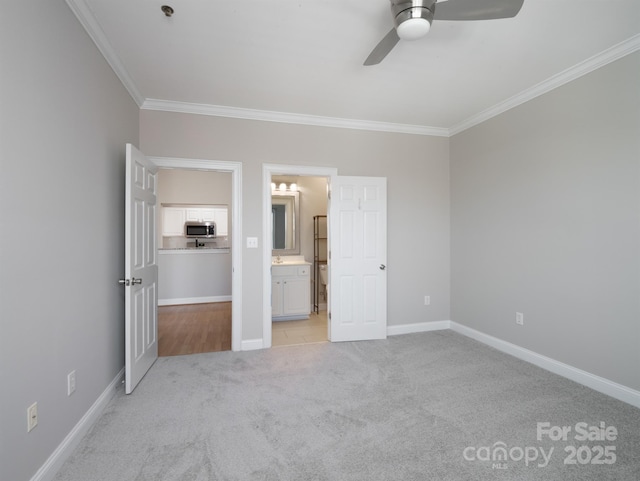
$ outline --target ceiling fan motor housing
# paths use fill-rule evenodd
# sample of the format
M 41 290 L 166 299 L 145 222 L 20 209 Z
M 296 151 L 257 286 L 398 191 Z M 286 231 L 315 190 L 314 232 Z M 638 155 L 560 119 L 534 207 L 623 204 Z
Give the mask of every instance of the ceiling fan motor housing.
M 413 40 L 422 37 L 429 31 L 434 15 L 436 0 L 414 0 L 410 1 L 404 0 L 391 0 L 391 8 L 394 19 L 394 23 L 399 37 L 405 40 Z

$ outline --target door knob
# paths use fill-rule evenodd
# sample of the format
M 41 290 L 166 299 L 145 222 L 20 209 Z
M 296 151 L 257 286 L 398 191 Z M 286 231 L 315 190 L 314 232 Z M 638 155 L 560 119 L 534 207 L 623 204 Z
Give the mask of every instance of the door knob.
M 385 270 L 386 269 L 386 265 L 382 264 L 379 266 L 380 271 L 381 270 Z
M 138 284 L 142 284 L 142 279 L 140 278 L 136 279 L 135 277 L 131 279 L 131 284 L 133 285 Z
M 118 282 L 118 283 L 123 285 L 128 286 L 130 285 L 130 280 L 128 279 L 120 279 Z

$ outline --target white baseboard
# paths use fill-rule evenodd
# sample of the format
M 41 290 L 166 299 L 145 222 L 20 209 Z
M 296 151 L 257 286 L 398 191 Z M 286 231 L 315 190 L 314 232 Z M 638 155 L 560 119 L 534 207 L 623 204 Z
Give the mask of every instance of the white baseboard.
M 583 385 L 636 407 L 640 408 L 640 392 L 609 380 L 547 357 L 516 345 L 454 322 L 450 322 L 450 329 L 461 334 L 508 354 Z
M 450 321 L 446 320 L 441 321 L 437 321 L 408 324 L 387 326 L 387 335 L 391 336 L 398 335 L 439 330 L 450 329 Z
M 260 339 L 255 339 L 243 340 L 241 344 L 241 350 L 244 351 L 263 349 L 264 347 L 263 338 L 258 338 Z
M 176 305 L 193 304 L 208 303 L 223 302 L 232 301 L 232 295 L 226 296 L 219 296 L 199 297 L 181 298 L 159 299 L 158 304 L 159 306 Z
M 46 461 L 35 474 L 30 481 L 49 481 L 53 479 L 64 463 L 69 457 L 82 439 L 99 418 L 106 406 L 115 394 L 117 387 L 121 384 L 124 374 L 124 368 L 123 368 L 69 433 Z

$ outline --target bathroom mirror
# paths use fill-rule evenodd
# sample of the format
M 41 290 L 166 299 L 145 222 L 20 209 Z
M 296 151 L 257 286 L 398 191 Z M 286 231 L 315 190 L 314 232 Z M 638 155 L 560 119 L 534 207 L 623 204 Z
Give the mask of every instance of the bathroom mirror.
M 272 255 L 276 256 L 291 255 L 300 255 L 299 217 L 299 192 L 280 192 L 272 195 Z

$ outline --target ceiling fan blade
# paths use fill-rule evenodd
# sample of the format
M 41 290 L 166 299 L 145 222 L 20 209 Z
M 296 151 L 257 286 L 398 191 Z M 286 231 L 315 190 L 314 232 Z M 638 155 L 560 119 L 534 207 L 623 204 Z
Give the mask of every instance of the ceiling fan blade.
M 364 62 L 364 66 L 369 66 L 379 64 L 387 55 L 394 47 L 398 42 L 400 40 L 394 27 L 378 44 L 373 50 Z
M 446 0 L 448 1 L 436 3 L 434 18 L 437 20 L 449 20 L 453 21 L 462 20 L 484 20 L 506 18 L 510 18 L 516 16 L 522 7 L 524 0 Z

